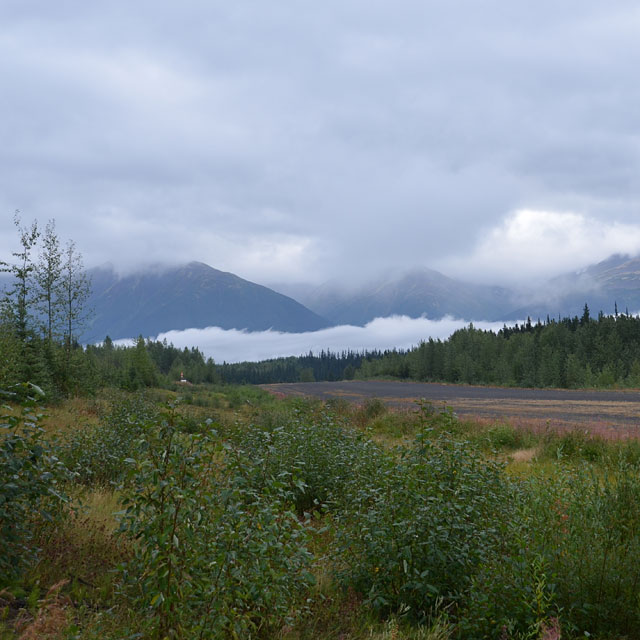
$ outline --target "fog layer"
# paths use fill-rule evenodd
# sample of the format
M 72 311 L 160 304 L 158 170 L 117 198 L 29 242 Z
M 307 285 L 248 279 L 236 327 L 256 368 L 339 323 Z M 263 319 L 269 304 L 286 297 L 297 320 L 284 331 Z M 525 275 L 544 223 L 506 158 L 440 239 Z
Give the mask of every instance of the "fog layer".
M 347 350 L 357 351 L 380 349 L 407 349 L 431 337 L 445 339 L 455 331 L 469 325 L 469 321 L 448 317 L 438 320 L 423 318 L 414 319 L 404 316 L 394 316 L 385 318 L 377 318 L 363 327 L 345 325 L 308 333 L 286 333 L 274 331 L 250 332 L 238 330 L 224 330 L 218 327 L 165 332 L 156 337 L 160 340 L 166 340 L 180 348 L 197 346 L 206 356 L 212 358 L 218 363 L 227 362 L 258 361 L 278 357 L 303 355 L 312 351 L 317 354 L 322 350 L 336 352 Z M 497 330 L 503 327 L 503 323 L 473 322 L 477 328 Z M 118 344 L 130 344 L 132 340 L 119 340 Z

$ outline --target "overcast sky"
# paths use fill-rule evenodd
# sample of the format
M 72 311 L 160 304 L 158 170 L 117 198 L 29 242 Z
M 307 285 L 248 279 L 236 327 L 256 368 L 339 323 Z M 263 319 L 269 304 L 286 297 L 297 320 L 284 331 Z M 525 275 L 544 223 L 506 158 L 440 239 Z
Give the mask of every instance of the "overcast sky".
M 430 266 L 459 277 L 501 282 L 579 268 L 616 252 L 640 253 L 640 7 L 636 1 L 554 0 L 407 0 L 243 1 L 101 1 L 1 0 L 0 13 L 0 259 L 17 246 L 12 213 L 19 208 L 25 221 L 55 218 L 61 237 L 74 239 L 90 267 L 108 261 L 124 269 L 145 262 L 199 260 L 260 283 L 320 281 L 334 277 L 365 277 L 390 267 Z

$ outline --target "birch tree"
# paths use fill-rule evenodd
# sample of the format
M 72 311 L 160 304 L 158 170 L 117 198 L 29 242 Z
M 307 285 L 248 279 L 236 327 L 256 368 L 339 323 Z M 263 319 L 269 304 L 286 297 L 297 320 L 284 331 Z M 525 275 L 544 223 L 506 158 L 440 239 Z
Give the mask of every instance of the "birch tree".
M 74 341 L 80 334 L 89 314 L 86 305 L 90 292 L 90 281 L 85 271 L 81 254 L 77 250 L 74 240 L 69 240 L 63 253 L 62 266 L 61 289 L 62 312 L 64 327 L 64 342 L 69 353 Z
M 62 314 L 63 293 L 62 288 L 62 265 L 63 255 L 59 240 L 55 230 L 55 220 L 50 220 L 46 226 L 41 245 L 39 260 L 35 268 L 35 279 L 38 286 L 37 296 L 39 313 L 42 319 L 45 334 L 50 343 L 52 342 Z

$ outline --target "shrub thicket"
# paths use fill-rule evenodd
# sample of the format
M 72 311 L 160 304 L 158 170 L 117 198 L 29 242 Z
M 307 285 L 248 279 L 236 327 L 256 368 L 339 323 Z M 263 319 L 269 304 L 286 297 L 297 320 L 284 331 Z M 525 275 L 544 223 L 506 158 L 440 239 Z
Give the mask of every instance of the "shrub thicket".
M 108 410 L 97 425 L 83 427 L 72 432 L 67 440 L 60 448 L 60 457 L 75 474 L 78 481 L 86 485 L 104 485 L 118 483 L 122 478 L 125 471 L 124 459 L 136 455 L 142 445 L 143 429 L 145 424 L 153 423 L 159 414 L 159 410 L 141 396 L 126 396 L 122 394 L 114 394 Z
M 230 441 L 252 459 L 252 482 L 258 490 L 275 480 L 285 486 L 291 500 L 299 514 L 313 510 L 335 509 L 344 505 L 355 480 L 363 481 L 389 461 L 388 457 L 383 454 L 379 447 L 359 432 L 346 427 L 332 413 L 322 410 L 318 412 L 301 404 L 283 416 L 275 423 L 254 424 L 234 430 L 228 434 Z
M 44 431 L 40 424 L 42 418 L 35 398 L 43 393 L 33 385 L 22 385 L 8 392 L 1 392 L 7 399 L 20 399 L 20 404 L 13 407 L 5 406 L 0 419 L 0 589 L 4 582 L 19 574 L 36 554 L 33 542 L 34 529 L 40 521 L 62 517 L 61 507 L 66 501 L 61 485 L 68 477 L 67 470 L 57 457 L 55 449 L 51 442 L 44 438 Z
M 282 486 L 276 481 L 268 482 L 258 491 L 250 482 L 253 462 L 241 453 L 225 446 L 213 430 L 198 434 L 185 433 L 176 414 L 169 411 L 154 425 L 143 425 L 144 443 L 138 459 L 128 459 L 129 472 L 123 495 L 125 509 L 120 531 L 137 540 L 134 558 L 123 567 L 123 593 L 131 604 L 147 615 L 147 631 L 157 638 L 174 637 L 184 638 L 257 637 L 292 621 L 304 607 L 302 595 L 314 580 L 308 569 L 311 556 L 307 549 L 307 531 L 283 501 Z
M 219 425 L 163 410 L 140 399 L 118 396 L 99 426 L 74 433 L 64 445 L 45 442 L 30 399 L 21 414 L 12 412 L 2 419 L 2 447 L 0 497 L 2 572 L 14 575 L 34 550 L 29 538 L 31 522 L 45 518 L 50 498 L 59 505 L 60 484 L 68 477 L 53 453 L 57 447 L 85 489 L 116 482 L 125 508 L 118 518 L 131 555 L 120 570 L 119 603 L 138 617 L 124 631 L 149 637 L 273 637 L 287 625 L 303 625 L 313 592 L 311 549 L 322 548 L 322 572 L 378 615 L 420 623 L 445 615 L 459 638 L 540 638 L 552 628 L 566 636 L 633 637 L 640 623 L 640 471 L 634 445 L 596 443 L 580 435 L 541 438 L 542 471 L 514 477 L 492 458 L 496 448 L 508 450 L 526 441 L 504 426 L 468 438 L 454 413 L 424 404 L 413 419 L 419 430 L 411 444 L 385 449 L 346 421 L 347 412 L 337 415 L 320 403 L 279 403 L 257 411 L 252 422 Z

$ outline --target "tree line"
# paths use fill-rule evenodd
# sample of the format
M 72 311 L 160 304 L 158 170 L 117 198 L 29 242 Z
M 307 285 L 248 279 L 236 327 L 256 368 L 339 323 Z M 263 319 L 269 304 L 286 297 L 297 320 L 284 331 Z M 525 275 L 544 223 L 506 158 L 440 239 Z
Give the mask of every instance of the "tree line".
M 88 369 L 91 378 L 88 382 L 90 391 L 103 387 L 114 387 L 133 391 L 148 387 L 169 386 L 181 379 L 190 384 L 217 383 L 221 381 L 213 359 L 205 357 L 199 349 L 186 347 L 182 350 L 164 341 L 153 341 L 139 336 L 133 344 L 117 345 L 107 336 L 104 342 L 98 345 L 87 345 L 84 350 L 85 358 L 89 364 Z
M 592 387 L 640 387 L 640 318 L 628 313 L 605 315 L 601 312 L 593 319 L 586 304 L 581 317 L 576 316 L 533 322 L 529 319 L 525 323 L 494 332 L 475 328 L 472 324 L 455 332 L 445 341 L 430 339 L 405 352 L 392 352 L 379 359 L 364 361 L 355 376 L 363 378 L 386 377 L 424 381 L 530 387 L 554 387 L 569 388 Z
M 258 362 L 224 363 L 217 367 L 223 382 L 239 384 L 265 384 L 281 382 L 304 382 L 349 380 L 354 378 L 357 371 L 365 360 L 373 361 L 383 357 L 386 352 L 376 350 L 359 352 L 348 350 L 338 353 L 322 350 L 318 355 L 310 351 L 307 355 L 276 358 Z
M 37 221 L 24 226 L 17 212 L 14 218 L 19 243 L 9 262 L 0 261 L 0 274 L 4 274 L 4 288 L 0 292 L 0 390 L 26 380 L 40 386 L 52 397 L 91 393 L 106 385 L 134 390 L 142 387 L 173 384 L 182 378 L 192 383 L 214 383 L 255 384 L 281 382 L 347 380 L 355 378 L 386 377 L 424 381 L 532 387 L 640 387 L 640 318 L 626 312 L 592 317 L 586 303 L 581 316 L 525 322 L 496 332 L 477 329 L 471 324 L 443 341 L 430 338 L 411 350 L 322 352 L 263 361 L 217 365 L 195 348 L 182 350 L 164 342 L 146 340 L 141 336 L 130 345 L 117 345 L 107 336 L 103 344 L 82 346 L 78 340 L 91 312 L 87 304 L 91 286 L 83 265 L 82 257 L 72 239 L 63 244 L 51 219 L 42 230 Z

